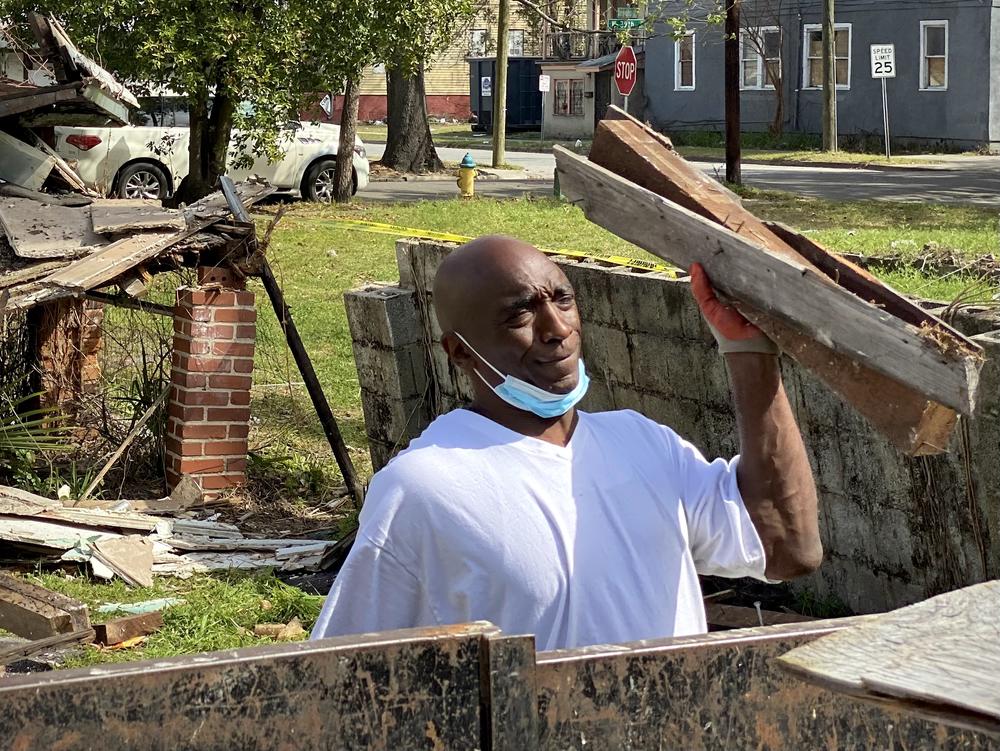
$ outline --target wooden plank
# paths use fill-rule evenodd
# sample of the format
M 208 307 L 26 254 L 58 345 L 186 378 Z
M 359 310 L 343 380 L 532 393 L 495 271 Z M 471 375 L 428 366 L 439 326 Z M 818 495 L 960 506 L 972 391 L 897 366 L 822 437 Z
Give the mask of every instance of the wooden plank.
M 876 618 L 869 622 L 793 650 L 778 659 L 781 666 L 817 685 L 854 695 L 881 698 L 890 697 L 918 713 L 933 708 L 936 714 L 954 713 L 956 722 L 976 721 L 993 725 L 1000 733 L 1000 641 L 997 637 L 997 619 L 1000 612 L 1000 581 L 991 581 L 944 594 Z
M 81 602 L 44 588 L 15 578 L 0 571 L 0 628 L 29 639 L 38 639 L 89 628 L 90 624 L 87 606 Z
M 794 613 L 781 612 L 763 609 L 759 611 L 753 607 L 748 607 L 706 602 L 705 607 L 707 622 L 709 626 L 732 629 L 737 629 L 813 621 L 818 619 Z
M 106 646 L 114 645 L 139 636 L 143 636 L 153 633 L 163 627 L 164 623 L 161 610 L 150 613 L 132 615 L 118 618 L 94 626 L 96 642 Z
M 186 229 L 186 222 L 181 212 L 165 208 L 157 201 L 137 199 L 100 199 L 94 201 L 90 208 L 94 232 L 102 234 L 120 234 L 149 230 Z
M 89 628 L 16 644 L 0 649 L 0 666 L 18 659 L 72 644 L 81 644 L 93 641 L 95 634 L 93 629 Z
M 70 207 L 41 203 L 25 198 L 2 198 L 0 202 L 0 224 L 16 254 L 21 257 L 32 259 L 74 257 L 108 244 L 108 240 L 92 231 L 89 207 Z
M 834 350 L 924 394 L 930 399 L 965 414 L 972 413 L 982 356 L 980 347 L 964 339 L 953 340 L 944 329 L 921 330 L 846 291 L 805 265 L 754 244 L 739 235 L 558 146 L 555 151 L 562 189 L 574 202 L 581 205 L 589 219 L 655 255 L 685 267 L 700 261 L 720 293 L 776 318 Z M 951 346 L 938 346 L 941 338 Z

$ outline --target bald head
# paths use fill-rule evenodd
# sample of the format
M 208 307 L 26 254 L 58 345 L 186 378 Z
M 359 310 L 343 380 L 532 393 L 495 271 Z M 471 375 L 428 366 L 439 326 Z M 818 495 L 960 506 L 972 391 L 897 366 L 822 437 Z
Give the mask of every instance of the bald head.
M 512 237 L 494 235 L 481 237 L 457 249 L 439 267 L 434 284 L 434 302 L 438 320 L 443 332 L 442 344 L 454 364 L 469 374 L 476 389 L 482 390 L 481 374 L 494 368 L 504 375 L 513 375 L 546 390 L 561 393 L 571 390 L 578 381 L 578 362 L 581 346 L 579 317 L 572 288 L 562 269 L 532 245 Z
M 435 309 L 441 329 L 446 333 L 459 330 L 472 319 L 484 314 L 484 303 L 495 299 L 510 289 L 553 274 L 562 275 L 562 271 L 540 251 L 528 243 L 510 236 L 500 235 L 489 235 L 477 238 L 462 246 L 446 258 L 437 271 L 433 288 Z

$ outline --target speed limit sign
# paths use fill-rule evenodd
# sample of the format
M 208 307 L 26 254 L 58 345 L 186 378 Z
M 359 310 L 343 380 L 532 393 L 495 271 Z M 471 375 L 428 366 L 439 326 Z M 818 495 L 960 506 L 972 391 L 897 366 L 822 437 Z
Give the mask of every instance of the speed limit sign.
M 896 74 L 893 44 L 884 44 L 882 45 L 871 45 L 871 64 L 872 78 L 894 78 Z

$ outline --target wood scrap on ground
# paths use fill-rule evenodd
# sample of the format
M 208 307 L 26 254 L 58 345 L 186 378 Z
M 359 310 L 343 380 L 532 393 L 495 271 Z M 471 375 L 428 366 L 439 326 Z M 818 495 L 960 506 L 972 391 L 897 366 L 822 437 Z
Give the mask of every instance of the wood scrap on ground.
M 997 617 L 1000 612 L 1000 581 L 991 581 L 940 595 L 884 615 L 873 617 L 871 621 L 812 641 L 778 658 L 778 664 L 806 680 L 830 690 L 893 705 L 931 720 L 1000 734 L 1000 641 L 997 630 Z
M 0 667 L 13 661 L 58 648 L 76 644 L 85 644 L 94 640 L 95 632 L 92 628 L 81 629 L 81 630 L 58 634 L 45 638 L 11 644 L 0 647 Z
M 164 624 L 162 612 L 156 611 L 149 613 L 131 615 L 113 619 L 94 626 L 95 636 L 95 642 L 103 646 L 112 646 L 151 634 L 162 628 Z
M 0 486 L 0 540 L 61 560 L 89 564 L 95 575 L 104 578 L 120 577 L 132 584 L 149 585 L 151 575 L 171 575 L 186 577 L 196 573 L 233 569 L 317 570 L 326 565 L 341 548 L 338 540 L 302 539 L 257 539 L 245 537 L 237 526 L 214 521 L 148 514 L 116 509 L 67 507 L 58 502 L 5 486 Z
M 700 261 L 717 289 L 792 356 L 850 403 L 903 452 L 918 455 L 944 452 L 958 413 L 972 413 L 983 355 L 980 347 L 860 269 L 786 228 L 764 224 L 743 207 L 733 194 L 691 166 L 670 148 L 669 140 L 612 107 L 608 111 L 614 119 L 599 123 L 589 160 L 555 147 L 561 189 L 596 223 L 660 257 L 685 267 Z
M 0 572 L 0 628 L 27 639 L 41 639 L 61 634 L 76 632 L 90 628 L 89 612 L 85 604 L 69 597 Z

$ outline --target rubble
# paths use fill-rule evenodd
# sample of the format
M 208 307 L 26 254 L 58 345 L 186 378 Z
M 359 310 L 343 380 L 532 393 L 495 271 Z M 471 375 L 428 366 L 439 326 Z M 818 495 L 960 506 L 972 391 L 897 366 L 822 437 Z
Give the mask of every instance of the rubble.
M 314 539 L 259 539 L 246 537 L 236 526 L 220 522 L 171 516 L 160 516 L 124 510 L 74 508 L 15 488 L 0 486 L 0 540 L 24 549 L 39 551 L 44 559 L 87 563 L 96 577 L 108 579 L 118 576 L 130 584 L 148 585 L 153 575 L 172 575 L 185 578 L 197 573 L 235 569 L 279 569 L 284 571 L 317 570 L 338 550 L 339 541 Z

